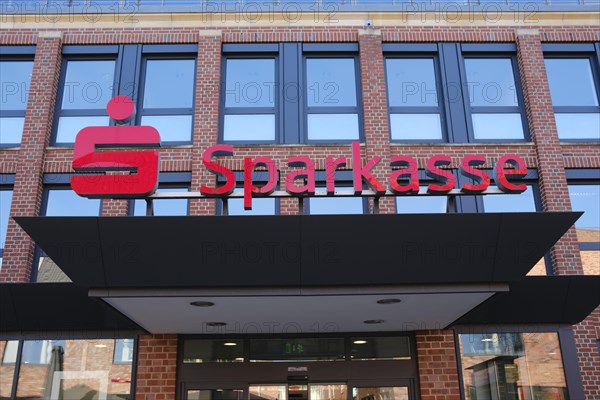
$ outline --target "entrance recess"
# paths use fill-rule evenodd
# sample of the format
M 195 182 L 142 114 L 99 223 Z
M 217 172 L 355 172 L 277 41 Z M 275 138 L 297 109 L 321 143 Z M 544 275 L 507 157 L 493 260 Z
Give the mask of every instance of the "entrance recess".
M 179 400 L 418 400 L 416 356 L 413 336 L 405 334 L 362 334 L 358 333 L 321 336 L 279 337 L 252 337 L 240 338 L 228 337 L 214 338 L 181 337 L 178 362 Z

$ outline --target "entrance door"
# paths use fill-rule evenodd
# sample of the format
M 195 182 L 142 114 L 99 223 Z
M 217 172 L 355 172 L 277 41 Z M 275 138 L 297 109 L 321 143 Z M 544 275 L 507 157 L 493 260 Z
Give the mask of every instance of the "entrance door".
M 246 385 L 238 384 L 236 389 L 217 388 L 213 389 L 204 389 L 186 388 L 184 400 L 413 400 L 408 382 L 403 387 L 401 383 L 396 386 L 376 386 L 366 383 L 323 383 L 292 382 L 284 384 L 252 384 Z

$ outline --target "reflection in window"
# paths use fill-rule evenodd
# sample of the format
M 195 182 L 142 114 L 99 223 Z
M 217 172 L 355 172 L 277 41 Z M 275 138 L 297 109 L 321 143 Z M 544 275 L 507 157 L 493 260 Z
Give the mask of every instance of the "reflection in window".
M 536 399 L 546 399 L 569 400 L 557 333 L 489 333 L 487 334 L 460 334 L 459 339 L 462 369 L 462 383 L 466 400 L 501 399 L 507 400 Z
M 113 363 L 130 363 L 133 361 L 134 341 L 133 339 L 116 339 L 114 346 L 114 352 Z
M 392 140 L 439 140 L 443 139 L 437 88 L 437 82 L 435 66 L 436 59 L 432 57 L 423 58 L 386 58 L 386 75 L 389 103 L 391 136 Z
M 600 184 L 589 184 L 587 185 L 569 185 L 568 188 L 573 211 L 583 211 L 584 213 L 575 223 L 579 242 L 600 242 Z
M 10 211 L 12 199 L 12 190 L 0 190 L 0 269 L 2 265 L 3 252 L 5 244 Z
M 160 133 L 162 142 L 190 142 L 192 138 L 192 122 L 195 76 L 195 59 L 146 59 L 145 64 L 145 75 L 143 87 L 143 99 L 140 114 L 140 124 L 152 126 Z
M 583 139 L 600 140 L 600 109 L 592 70 L 591 59 L 587 56 L 577 58 L 546 58 L 545 62 L 559 138 L 564 139 Z
M 289 339 L 251 339 L 249 342 L 249 352 L 250 362 L 267 362 L 290 361 L 339 361 L 345 359 L 344 338 L 291 338 Z
M 220 340 L 202 339 L 190 339 L 184 341 L 183 352 L 183 363 L 234 362 L 244 362 L 244 343 L 242 340 L 226 339 Z
M 351 360 L 373 360 L 377 359 L 394 360 L 408 360 L 411 358 L 410 349 L 410 342 L 408 337 L 356 337 L 351 339 Z
M 108 126 L 109 120 L 105 108 L 113 93 L 116 60 L 104 59 L 102 60 L 66 60 L 66 70 L 62 84 L 61 101 L 58 105 L 56 131 L 54 142 L 59 144 L 64 143 L 73 143 L 77 134 L 83 127 L 92 126 Z
M 349 214 L 363 214 L 365 211 L 365 202 L 363 197 L 310 197 L 307 202 L 309 214 L 320 215 Z M 338 186 L 335 190 L 346 191 L 351 191 L 354 189 L 350 186 L 346 187 Z M 326 187 L 316 187 L 316 191 L 324 191 Z
M 18 341 L 0 341 L 0 354 L 1 358 L 0 369 L 0 398 L 5 399 L 10 398 L 12 389 L 15 366 L 17 359 Z
M 250 59 L 228 58 L 225 65 L 225 103 L 223 129 L 223 141 L 274 141 L 276 137 L 275 113 L 276 95 L 275 86 L 276 78 L 274 58 L 256 58 Z
M 113 356 L 115 339 L 95 339 L 93 340 L 55 340 L 23 341 L 23 352 L 17 386 L 17 399 L 36 399 L 101 398 L 105 396 L 112 398 L 129 399 L 131 388 L 132 364 L 113 364 Z
M 33 61 L 26 61 L 8 60 L 0 62 L 0 146 L 18 146 L 21 142 L 25 114 L 28 98 L 33 65 Z
M 430 213 L 446 213 L 448 205 L 448 196 L 416 196 L 406 195 L 404 196 L 395 196 L 396 206 L 396 210 L 398 214 L 407 214 Z M 427 186 L 423 186 L 419 189 L 426 190 Z
M 353 390 L 353 400 L 409 400 L 408 387 L 354 387 Z
M 244 393 L 243 389 L 217 389 L 213 390 L 187 390 L 187 400 L 245 400 Z
M 189 199 L 152 199 L 153 212 L 153 216 L 184 216 L 188 214 L 188 207 Z M 146 212 L 147 202 L 143 199 L 136 199 L 133 203 L 133 211 L 132 215 L 137 216 L 146 216 Z M 188 192 L 190 188 L 184 187 L 167 187 L 163 186 L 158 188 L 156 192 L 158 193 L 165 192 Z
M 228 198 L 228 215 L 232 216 L 237 215 L 237 216 L 252 215 L 276 215 L 277 201 L 275 198 L 252 198 L 252 210 L 244 210 L 243 198 Z M 239 188 L 235 188 L 234 193 L 243 193 L 243 189 Z
M 523 118 L 519 105 L 513 65 L 513 60 L 509 58 L 494 58 L 465 58 L 465 64 L 468 93 L 472 118 L 473 131 L 475 139 L 484 140 L 509 139 L 524 140 Z
M 359 124 L 357 103 L 356 76 L 355 58 L 311 58 L 306 58 L 306 75 L 307 135 L 308 140 L 359 140 Z

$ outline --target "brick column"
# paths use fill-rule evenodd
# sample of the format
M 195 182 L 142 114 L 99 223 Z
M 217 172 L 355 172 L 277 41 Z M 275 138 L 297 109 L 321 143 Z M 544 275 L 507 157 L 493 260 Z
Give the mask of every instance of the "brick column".
M 192 161 L 192 178 L 191 183 L 192 191 L 197 191 L 203 183 L 207 185 L 215 181 L 215 176 L 206 170 L 202 163 L 202 154 L 209 147 L 218 143 L 221 67 L 221 31 L 217 30 L 200 31 L 197 65 L 194 123 Z M 215 200 L 193 199 L 190 202 L 190 215 L 215 215 Z
M 157 334 L 158 335 L 145 335 L 139 337 L 137 361 L 136 393 L 135 400 L 174 400 L 176 391 L 177 349 L 177 335 L 173 335 Z
M 420 387 L 421 400 L 460 400 L 460 393 L 458 371 L 455 349 L 455 344 L 453 331 L 449 330 L 416 331 L 416 341 Z
M 517 54 L 531 136 L 536 145 L 536 152 L 538 163 L 538 173 L 544 211 L 571 211 L 571 205 L 569 196 L 562 152 L 555 123 L 552 102 L 545 67 L 540 35 L 538 30 L 517 29 L 516 33 L 518 53 Z M 555 274 L 583 274 L 575 228 L 573 226 L 553 248 L 551 253 L 553 269 Z
M 101 216 L 127 216 L 128 212 L 128 207 L 129 201 L 121 199 L 102 199 L 102 211 Z
M 382 160 L 373 170 L 376 178 L 387 187 L 390 168 L 389 164 L 390 160 L 390 134 L 387 110 L 387 96 L 381 33 L 381 30 L 366 29 L 359 32 L 360 63 L 363 106 L 364 130 L 366 146 L 363 156 L 369 159 L 375 156 L 381 156 Z M 380 200 L 380 213 L 395 213 L 395 206 L 393 197 L 385 197 Z
M 54 31 L 41 31 L 38 35 L 33 69 L 21 143 L 16 171 L 14 188 L 10 212 L 10 216 L 34 216 L 39 214 L 42 194 L 44 154 L 51 132 L 62 57 L 61 50 L 62 33 Z M 10 218 L 8 225 L 2 269 L 0 273 L 0 282 L 28 282 L 30 278 L 35 246 L 34 243 L 14 221 Z

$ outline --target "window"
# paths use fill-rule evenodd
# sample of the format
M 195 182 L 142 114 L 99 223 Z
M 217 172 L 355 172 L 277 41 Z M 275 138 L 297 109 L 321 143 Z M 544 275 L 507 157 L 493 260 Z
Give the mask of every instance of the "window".
M 14 366 L 18 365 L 18 376 L 15 399 L 44 398 L 80 398 L 86 394 L 93 397 L 99 394 L 107 397 L 128 399 L 131 394 L 132 371 L 133 365 L 131 361 L 117 364 L 112 363 L 116 343 L 130 343 L 133 347 L 134 339 L 90 339 L 84 340 L 50 339 L 41 340 L 9 341 L 4 351 L 2 369 L 8 357 L 12 363 L 11 375 L 0 374 L 0 380 L 7 385 L 0 385 L 0 390 L 4 397 L 9 398 L 12 390 Z M 17 350 L 19 345 L 22 351 L 20 356 Z M 3 344 L 8 342 L 0 342 L 0 350 Z
M 600 275 L 600 212 L 599 208 L 600 200 L 600 171 L 596 170 L 587 170 L 583 171 L 573 170 L 567 170 L 567 177 L 571 177 L 568 188 L 573 211 L 583 211 L 584 213 L 575 223 L 580 249 L 580 253 L 583 267 L 585 275 Z M 572 179 L 577 177 L 582 178 L 578 180 Z
M 191 173 L 175 173 L 163 172 L 159 174 L 159 185 L 156 193 L 167 192 L 189 192 L 190 188 Z M 153 216 L 184 216 L 189 214 L 189 199 L 154 199 L 152 203 Z M 143 199 L 136 199 L 129 202 L 129 215 L 134 216 L 147 216 L 147 202 Z
M 188 143 L 192 142 L 192 123 L 195 75 L 195 58 L 180 59 L 156 58 L 150 57 L 145 59 L 143 92 L 139 115 L 139 125 L 147 125 L 155 127 L 161 135 L 161 141 L 169 144 Z
M 597 51 L 592 43 L 583 45 L 544 45 L 546 70 L 555 116 L 558 135 L 561 140 L 575 140 L 600 141 L 600 106 L 599 102 L 600 82 L 598 75 L 598 64 Z
M 462 386 L 465 400 L 473 400 L 499 398 L 509 400 L 520 400 L 525 392 L 527 398 L 567 400 L 569 399 L 558 334 L 554 332 L 532 332 L 530 333 L 509 333 L 459 334 L 460 359 L 462 372 Z
M 87 199 L 78 195 L 68 187 L 69 175 L 60 175 L 48 174 L 44 176 L 44 184 L 47 185 L 44 190 L 41 215 L 48 216 L 99 216 L 101 211 L 101 201 L 98 199 Z M 33 269 L 32 277 L 32 281 L 37 282 L 70 282 L 70 280 L 60 269 L 42 250 L 38 248 L 37 267 Z
M 10 215 L 10 211 L 13 191 L 12 190 L 12 186 L 4 185 L 0 185 L 0 270 L 2 266 L 3 253 L 6 241 L 7 229 Z M 11 175 L 11 182 L 13 182 L 14 177 Z
M 192 140 L 195 73 L 195 56 L 198 46 L 188 45 L 130 45 L 108 46 L 64 46 L 62 71 L 52 144 L 57 145 L 72 145 L 78 132 L 83 128 L 89 126 L 106 126 L 114 124 L 109 118 L 106 112 L 106 104 L 114 95 L 125 95 L 133 98 L 136 103 L 136 115 L 125 124 L 148 125 L 155 127 L 159 131 L 163 145 L 190 144 Z
M 223 87 L 221 111 L 221 141 L 229 143 L 278 143 L 282 144 L 348 142 L 362 139 L 362 125 L 360 91 L 357 54 L 359 47 L 355 44 L 313 44 L 283 43 L 273 44 L 239 45 L 227 44 L 223 46 Z
M 27 54 L 10 54 L 13 53 L 33 53 L 36 49 L 25 46 L 17 46 L 13 48 L 9 47 L 1 47 L 1 53 L 3 58 L 0 64 L 0 147 L 11 147 L 20 146 L 23 129 L 33 67 L 33 63 L 31 55 Z
M 398 214 L 436 213 L 444 213 L 448 212 L 448 196 L 413 196 L 408 195 L 404 196 L 395 196 L 396 209 Z M 427 186 L 421 186 L 419 190 L 427 190 Z
M 391 140 L 405 142 L 453 142 L 457 143 L 495 141 L 521 142 L 529 140 L 523 99 L 521 91 L 516 60 L 516 46 L 512 44 L 468 44 L 446 43 L 408 44 L 388 43 L 383 45 L 386 75 Z
M 438 62 L 437 57 L 431 56 L 421 57 L 389 57 L 385 59 L 391 139 L 396 140 L 440 141 L 444 139 L 438 90 Z
M 240 216 L 265 215 L 274 215 L 278 214 L 279 208 L 279 199 L 271 197 L 267 198 L 263 198 L 257 197 L 252 200 L 252 210 L 245 210 L 242 197 L 230 198 L 226 199 L 227 205 L 227 211 L 225 211 L 225 202 L 221 199 L 217 204 L 217 214 L 221 215 Z M 261 171 L 253 171 L 253 181 L 256 185 L 261 186 L 268 182 L 268 173 Z M 243 194 L 243 172 L 234 172 L 236 179 L 236 187 L 234 193 L 239 194 Z M 218 175 L 218 185 L 222 185 L 225 181 L 223 175 Z
M 134 343 L 134 339 L 116 339 L 114 342 L 114 347 L 113 364 L 129 364 L 133 362 Z

